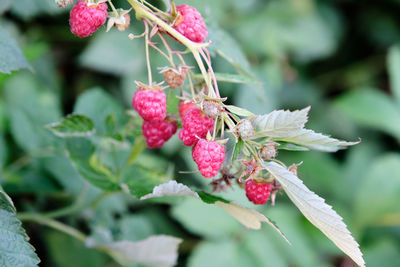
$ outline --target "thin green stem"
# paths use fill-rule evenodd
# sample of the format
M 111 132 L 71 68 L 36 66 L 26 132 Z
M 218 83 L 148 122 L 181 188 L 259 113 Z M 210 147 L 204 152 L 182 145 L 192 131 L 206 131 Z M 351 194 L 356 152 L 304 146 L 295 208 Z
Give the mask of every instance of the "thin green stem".
M 118 12 L 114 6 L 111 0 L 107 0 L 109 4 L 110 5 L 112 10 L 113 10 L 114 15 L 117 17 L 119 16 Z
M 167 50 L 170 60 L 171 66 L 175 68 L 175 63 L 174 65 L 172 51 L 166 40 L 163 35 L 158 32 L 159 37 L 162 41 L 164 45 L 166 50 Z
M 25 213 L 27 214 L 18 214 L 18 218 L 22 221 L 29 221 L 38 223 L 47 226 L 65 233 L 83 242 L 85 242 L 87 238 L 85 234 L 67 225 L 52 219 L 39 214 L 31 214 Z
M 143 22 L 145 26 L 145 46 L 146 58 L 148 73 L 148 83 L 151 87 L 152 83 L 152 74 L 150 61 L 149 50 L 149 26 L 148 24 L 144 19 Z

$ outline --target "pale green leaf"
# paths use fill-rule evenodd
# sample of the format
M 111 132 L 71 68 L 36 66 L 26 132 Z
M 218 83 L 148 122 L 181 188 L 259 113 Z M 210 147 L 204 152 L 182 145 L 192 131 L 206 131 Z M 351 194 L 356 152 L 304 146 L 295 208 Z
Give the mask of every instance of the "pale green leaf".
M 337 109 L 339 110 L 352 120 L 361 125 L 374 128 L 380 131 L 383 131 L 397 138 L 400 138 L 400 110 L 390 98 L 385 94 L 376 89 L 360 89 L 360 90 L 349 92 L 338 98 L 335 104 Z
M 0 72 L 11 74 L 11 71 L 17 70 L 23 68 L 29 68 L 29 65 L 21 50 L 18 46 L 16 42 L 0 27 Z
M 247 117 L 254 116 L 255 114 L 251 112 L 246 109 L 231 105 L 225 105 L 226 108 L 231 112 L 239 116 Z
M 0 187 L 0 266 L 25 266 L 29 267 L 34 266 L 38 266 L 39 261 L 40 261 L 35 252 L 33 247 L 29 244 L 29 240 L 16 215 L 16 212 L 11 200 Z
M 180 183 L 178 183 L 174 180 L 167 182 L 159 185 L 153 188 L 153 192 L 144 196 L 139 199 L 143 200 L 155 197 L 170 196 L 193 196 L 191 197 L 199 198 L 198 194 L 185 185 Z
M 292 133 L 285 137 L 280 138 L 276 138 L 273 140 L 281 140 L 287 142 L 298 144 L 311 149 L 328 152 L 334 152 L 340 149 L 346 148 L 348 146 L 355 145 L 359 143 L 360 141 L 355 142 L 351 142 L 343 141 L 323 135 L 324 134 L 314 132 L 313 130 L 302 129 Z
M 53 123 L 46 126 L 56 135 L 60 137 L 81 137 L 90 136 L 94 134 L 95 130 L 93 121 L 89 118 L 85 116 L 77 114 L 71 114 L 64 118 L 59 122 Z
M 331 206 L 327 205 L 323 199 L 308 189 L 298 177 L 288 170 L 275 162 L 269 162 L 264 164 L 264 167 L 276 178 L 292 201 L 309 221 L 324 233 L 330 240 L 356 263 L 360 266 L 365 266 L 365 264 L 358 244 L 354 239 L 339 215 L 333 210 Z
M 118 241 L 107 244 L 99 245 L 109 251 L 114 259 L 122 265 L 124 266 L 136 263 L 148 266 L 161 267 L 171 267 L 176 265 L 178 257 L 178 249 L 179 245 L 182 241 L 182 239 L 164 235 L 149 236 L 147 239 L 135 242 L 129 241 Z
M 225 73 L 215 73 L 215 76 L 218 82 L 223 82 L 241 84 L 247 84 L 256 83 L 257 81 L 253 78 L 250 77 L 237 74 Z M 200 74 L 196 74 L 192 76 L 197 80 L 202 80 L 203 78 L 204 77 Z
M 303 128 L 305 124 L 308 120 L 308 113 L 311 107 L 307 107 L 301 110 L 292 111 L 284 110 L 276 110 L 264 115 L 260 115 L 256 117 L 253 121 L 256 127 L 257 131 L 256 133 L 257 137 L 262 137 L 266 136 L 271 137 L 285 137 L 294 132 Z
M 387 65 L 388 63 L 388 67 L 390 82 L 391 90 L 396 100 L 399 107 L 400 107 L 400 47 L 398 46 L 393 46 L 389 51 Z

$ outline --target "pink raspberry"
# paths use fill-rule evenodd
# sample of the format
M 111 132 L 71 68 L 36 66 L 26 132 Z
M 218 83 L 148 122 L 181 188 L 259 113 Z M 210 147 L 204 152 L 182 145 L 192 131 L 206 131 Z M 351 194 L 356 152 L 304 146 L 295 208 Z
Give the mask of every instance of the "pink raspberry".
M 183 118 L 187 111 L 192 108 L 196 107 L 196 105 L 194 103 L 190 102 L 181 101 L 179 105 L 179 113 L 181 117 L 182 118 Z
M 108 6 L 104 2 L 97 5 L 93 5 L 89 6 L 84 0 L 79 0 L 74 6 L 70 12 L 70 18 L 69 22 L 71 27 L 71 32 L 75 35 L 79 37 L 86 37 L 92 35 L 100 27 L 104 24 L 107 18 L 107 10 Z
M 245 189 L 246 195 L 249 200 L 250 201 L 254 203 L 254 204 L 261 205 L 265 204 L 268 200 L 272 189 L 272 185 L 268 183 L 261 183 L 257 182 L 253 179 L 248 179 L 245 184 Z
M 179 132 L 179 137 L 183 142 L 187 146 L 191 146 L 197 143 L 200 138 L 205 138 L 208 132 L 212 132 L 214 125 L 214 120 L 206 116 L 200 109 L 196 108 L 192 108 L 186 112 L 182 119 L 182 128 Z
M 132 104 L 134 108 L 144 120 L 151 121 L 161 121 L 165 119 L 167 110 L 166 103 L 166 97 L 165 93 L 161 90 L 157 90 L 147 89 L 143 90 L 139 88 L 135 93 L 133 97 Z
M 223 162 L 225 158 L 225 150 L 224 146 L 214 141 L 208 141 L 204 139 L 200 139 L 197 143 L 192 150 L 192 156 L 197 165 L 200 172 L 205 178 L 209 178 L 213 177 L 217 175 Z
M 143 136 L 146 138 L 146 143 L 149 148 L 157 148 L 162 147 L 164 143 L 168 141 L 177 131 L 177 125 L 176 121 L 162 120 L 164 121 L 144 121 L 142 127 Z
M 206 38 L 208 34 L 206 26 L 201 15 L 197 10 L 198 9 L 188 5 L 184 4 L 176 7 L 178 12 L 181 14 L 182 18 L 178 21 L 176 25 L 174 25 L 174 29 L 176 30 L 190 40 L 194 42 L 199 42 L 197 43 L 203 42 Z

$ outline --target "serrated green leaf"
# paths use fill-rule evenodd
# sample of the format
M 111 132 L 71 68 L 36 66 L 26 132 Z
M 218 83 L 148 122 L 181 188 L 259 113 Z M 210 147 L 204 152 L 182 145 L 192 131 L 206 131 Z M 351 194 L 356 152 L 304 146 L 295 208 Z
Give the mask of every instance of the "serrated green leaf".
M 107 133 L 107 120 L 111 114 L 115 119 L 116 123 L 116 127 L 122 127 L 126 119 L 122 106 L 123 105 L 119 103 L 103 90 L 100 88 L 91 88 L 80 95 L 74 107 L 74 113 L 84 115 L 92 119 L 94 123 L 96 130 L 101 133 Z
M 323 199 L 307 188 L 299 178 L 287 169 L 280 165 L 274 162 L 264 163 L 264 166 L 282 186 L 288 196 L 308 220 L 325 234 L 339 248 L 360 266 L 365 266 L 365 264 L 358 244 L 351 235 L 346 226 L 343 222 L 341 217 L 333 210 L 331 206 L 327 205 Z
M 93 168 L 93 159 L 92 159 L 95 149 L 93 145 L 90 140 L 83 138 L 66 139 L 66 146 L 68 151 L 68 155 L 73 165 L 77 171 L 82 177 L 95 186 L 100 188 L 104 190 L 119 190 L 120 188 L 116 183 L 116 178 L 110 173 L 105 174 L 104 171 L 99 171 L 99 168 Z
M 255 114 L 247 110 L 246 109 L 231 105 L 224 105 L 229 111 L 239 116 L 246 117 L 250 117 L 255 115 Z
M 390 98 L 385 94 L 376 89 L 361 89 L 359 90 L 350 92 L 345 94 L 337 99 L 335 105 L 336 108 L 352 120 L 361 125 L 374 128 L 380 131 L 383 131 L 397 138 L 400 138 L 400 110 Z
M 35 252 L 33 247 L 28 243 L 29 239 L 21 225 L 21 222 L 17 218 L 15 209 L 11 201 L 4 191 L 0 190 L 0 262 L 1 266 L 37 266 L 40 261 Z
M 15 41 L 0 27 L 0 72 L 9 74 L 13 71 L 23 68 L 29 68 L 29 65 L 27 61 L 22 52 Z
M 393 46 L 389 51 L 387 62 L 389 74 L 390 81 L 390 85 L 392 93 L 397 102 L 398 107 L 400 107 L 400 46 L 396 45 L 398 46 Z
M 46 126 L 48 128 L 56 135 L 60 137 L 85 137 L 93 135 L 95 131 L 94 125 L 93 121 L 89 118 L 85 116 L 77 114 L 71 114 L 64 118 L 59 122 L 53 123 Z

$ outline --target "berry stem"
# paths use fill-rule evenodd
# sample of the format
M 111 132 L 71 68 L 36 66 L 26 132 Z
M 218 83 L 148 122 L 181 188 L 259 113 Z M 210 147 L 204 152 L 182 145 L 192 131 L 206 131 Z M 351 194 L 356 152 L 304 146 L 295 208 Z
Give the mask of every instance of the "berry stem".
M 174 64 L 172 52 L 171 52 L 172 50 L 168 44 L 166 40 L 163 35 L 158 32 L 157 33 L 159 37 L 162 41 L 168 53 L 170 59 L 171 65 L 171 66 L 175 68 L 175 64 Z
M 203 48 L 199 50 L 201 55 L 207 64 L 209 71 L 209 72 L 214 83 L 214 87 L 215 91 L 217 97 L 220 98 L 220 94 L 219 91 L 216 77 L 212 67 L 211 60 L 208 50 L 205 48 Z
M 115 17 L 119 17 L 118 11 L 116 9 L 111 0 L 107 0 L 115 16 Z
M 150 61 L 149 52 L 149 28 L 148 24 L 144 19 L 143 21 L 145 28 L 145 46 L 146 58 L 148 73 L 148 82 L 151 87 L 152 84 L 152 74 Z

